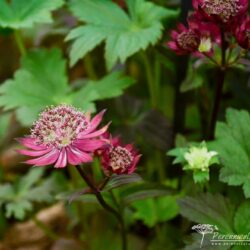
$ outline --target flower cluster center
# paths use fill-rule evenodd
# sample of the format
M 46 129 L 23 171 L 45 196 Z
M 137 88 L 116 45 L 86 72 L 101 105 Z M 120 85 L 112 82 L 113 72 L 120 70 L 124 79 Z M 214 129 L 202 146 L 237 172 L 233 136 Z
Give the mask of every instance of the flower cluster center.
M 182 49 L 189 50 L 194 50 L 198 48 L 200 41 L 199 37 L 192 31 L 187 31 L 189 32 L 183 32 L 180 34 L 179 35 L 177 39 L 178 44 Z
M 202 6 L 201 7 L 205 10 L 207 14 L 211 15 L 215 15 L 220 16 L 221 20 L 225 23 L 229 21 L 231 17 L 235 17 L 242 8 L 242 5 L 239 4 L 240 0 L 204 0 L 204 2 Z
M 61 148 L 70 145 L 80 132 L 82 132 L 86 129 L 88 125 L 88 121 L 85 115 L 74 107 L 67 105 L 59 105 L 61 106 L 47 108 L 46 110 L 41 113 L 39 119 L 35 122 L 31 131 L 31 136 L 37 139 L 38 144 L 43 144 L 47 146 L 54 146 L 60 149 Z
M 125 170 L 130 166 L 133 161 L 133 157 L 131 153 L 126 148 L 119 146 L 113 148 L 112 149 L 109 154 L 110 160 L 110 165 L 114 171 L 117 170 Z

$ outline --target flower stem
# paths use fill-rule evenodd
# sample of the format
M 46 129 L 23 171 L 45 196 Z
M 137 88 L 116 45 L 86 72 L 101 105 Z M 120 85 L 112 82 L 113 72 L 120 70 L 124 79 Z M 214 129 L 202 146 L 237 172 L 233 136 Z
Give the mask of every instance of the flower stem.
M 153 74 L 152 69 L 148 56 L 147 57 L 146 53 L 141 53 L 142 58 L 146 72 L 146 74 L 148 86 L 150 96 L 151 104 L 152 107 L 155 108 L 157 107 L 157 102 L 158 104 L 157 97 L 157 87 L 155 83 L 154 75 Z
M 218 69 L 218 81 L 216 87 L 216 93 L 213 108 L 211 119 L 209 132 L 208 137 L 209 140 L 213 140 L 214 139 L 216 123 L 220 107 L 221 100 L 222 96 L 223 88 L 225 80 L 226 66 L 226 52 L 227 46 L 225 38 L 225 34 L 223 29 L 221 29 L 221 64 L 219 68 Z
M 202 247 L 205 234 L 203 232 L 202 237 L 202 239 L 200 245 L 200 249 Z
M 79 165 L 77 165 L 76 168 L 83 179 L 91 189 L 102 207 L 115 216 L 119 222 L 121 227 L 122 245 L 122 249 L 124 250 L 128 249 L 127 248 L 126 231 L 124 221 L 122 215 L 108 204 L 107 204 L 102 195 L 100 191 L 94 184 L 92 181 L 85 173 Z
M 16 42 L 19 50 L 22 56 L 26 55 L 26 47 L 25 49 L 24 43 L 23 41 L 19 30 L 17 30 L 14 32 L 15 40 Z

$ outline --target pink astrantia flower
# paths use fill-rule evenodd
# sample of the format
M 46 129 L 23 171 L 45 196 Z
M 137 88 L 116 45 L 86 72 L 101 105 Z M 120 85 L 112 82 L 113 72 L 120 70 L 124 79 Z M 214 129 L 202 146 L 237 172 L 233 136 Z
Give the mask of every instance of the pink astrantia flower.
M 39 119 L 35 122 L 30 135 L 24 138 L 17 139 L 18 141 L 29 149 L 22 149 L 17 151 L 21 154 L 31 156 L 36 158 L 26 161 L 27 164 L 39 166 L 54 164 L 55 168 L 64 168 L 68 163 L 74 165 L 90 162 L 92 161 L 92 153 L 99 148 L 101 148 L 107 142 L 99 137 L 107 131 L 108 125 L 98 130 L 97 128 L 101 121 L 104 113 L 103 111 L 98 114 L 91 120 L 89 115 L 85 114 L 73 107 L 68 105 L 58 105 L 60 106 L 47 108 L 46 110 L 41 113 Z
M 202 39 L 206 38 L 210 38 L 212 42 L 219 44 L 221 43 L 221 37 L 220 30 L 219 26 L 214 23 L 209 22 L 203 19 L 199 12 L 196 11 L 189 16 L 188 21 L 188 22 L 190 29 L 194 30 L 201 38 Z
M 237 41 L 242 48 L 249 50 L 250 48 L 250 17 L 247 17 L 239 27 L 237 27 L 235 34 Z
M 110 145 L 107 147 L 103 148 L 102 152 L 101 153 L 101 159 L 102 165 L 104 169 L 105 174 L 109 175 L 113 173 L 118 174 L 130 174 L 134 172 L 141 156 L 137 152 L 134 148 L 132 144 L 122 145 L 118 137 L 111 139 L 110 140 Z
M 193 5 L 194 9 L 200 12 L 206 20 L 207 19 L 217 22 L 221 24 L 226 25 L 231 23 L 239 17 L 246 14 L 248 7 L 248 0 L 193 0 Z
M 173 30 L 171 33 L 171 35 L 172 41 L 169 41 L 167 44 L 169 48 L 179 55 L 183 55 L 195 52 L 198 48 L 200 44 L 200 36 L 194 30 L 186 28 L 183 24 L 179 23 L 177 27 L 177 30 Z

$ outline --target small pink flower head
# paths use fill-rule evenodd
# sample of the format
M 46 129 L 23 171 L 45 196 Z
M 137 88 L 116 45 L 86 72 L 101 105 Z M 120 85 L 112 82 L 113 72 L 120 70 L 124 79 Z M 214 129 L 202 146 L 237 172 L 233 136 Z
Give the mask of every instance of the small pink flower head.
M 31 135 L 27 136 L 28 137 L 18 139 L 20 143 L 29 148 L 29 150 L 23 149 L 17 151 L 21 154 L 31 156 L 36 158 L 26 161 L 26 163 L 31 165 L 42 166 L 54 164 L 55 168 L 64 168 L 68 163 L 74 165 L 90 162 L 92 161 L 92 153 L 99 148 L 103 146 L 106 142 L 105 140 L 98 138 L 107 131 L 108 125 L 98 130 L 97 128 L 101 121 L 104 113 L 104 110 L 98 114 L 91 120 L 89 115 L 85 114 L 73 107 L 68 105 L 60 105 L 56 107 L 50 107 L 41 113 L 39 119 L 35 122 L 31 131 Z
M 189 27 L 193 30 L 198 34 L 200 35 L 201 39 L 208 38 L 209 38 L 214 42 L 220 44 L 221 40 L 221 36 L 219 26 L 214 23 L 208 22 L 203 19 L 199 12 L 196 11 L 189 16 L 188 21 Z
M 119 175 L 120 174 L 130 174 L 134 172 L 141 156 L 137 152 L 134 148 L 132 144 L 128 144 L 124 146 L 122 145 L 118 137 L 117 137 L 110 140 L 110 146 L 103 149 L 101 156 L 102 165 L 106 174 L 109 175 L 114 173 Z
M 167 44 L 169 48 L 179 55 L 185 55 L 191 53 L 196 52 L 199 46 L 200 42 L 200 38 L 199 36 L 194 30 L 186 28 L 183 24 L 179 23 L 177 27 L 177 30 L 173 30 L 171 33 L 171 35 L 172 41 L 169 41 Z
M 247 17 L 239 27 L 237 27 L 235 34 L 238 44 L 243 48 L 249 50 L 250 48 L 250 17 Z
M 248 0 L 193 0 L 193 5 L 194 9 L 198 11 L 202 14 L 205 19 L 210 19 L 208 20 L 214 21 L 223 25 L 226 25 L 231 23 L 235 21 L 239 17 L 246 14 L 248 7 Z

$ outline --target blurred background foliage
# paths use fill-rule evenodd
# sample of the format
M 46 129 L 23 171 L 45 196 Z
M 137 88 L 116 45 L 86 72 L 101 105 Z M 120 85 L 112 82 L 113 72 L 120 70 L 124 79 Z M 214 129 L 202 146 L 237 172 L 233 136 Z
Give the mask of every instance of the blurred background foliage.
M 169 30 L 174 27 L 179 20 L 184 21 L 191 8 L 191 0 L 129 0 L 125 1 L 97 0 L 29 0 L 0 0 L 0 104 L 1 108 L 0 125 L 0 181 L 0 234 L 1 238 L 0 249 L 93 249 L 120 250 L 120 240 L 115 219 L 100 208 L 91 194 L 82 195 L 84 186 L 73 167 L 58 171 L 48 168 L 31 168 L 22 163 L 25 159 L 16 153 L 17 144 L 14 139 L 29 133 L 30 126 L 45 106 L 66 103 L 93 112 L 107 107 L 105 122 L 112 121 L 111 129 L 114 134 L 120 134 L 124 142 L 133 142 L 139 149 L 143 156 L 137 171 L 141 178 L 135 175 L 130 180 L 111 183 L 103 193 L 107 200 L 111 199 L 108 188 L 113 189 L 115 196 L 124 206 L 129 245 L 128 249 L 197 249 L 201 239 L 192 234 L 191 227 L 193 223 L 209 223 L 218 225 L 224 233 L 245 233 L 250 227 L 243 222 L 249 218 L 249 203 L 244 196 L 249 197 L 249 150 L 243 154 L 241 163 L 230 146 L 235 143 L 230 136 L 239 128 L 237 123 L 233 129 L 231 125 L 235 119 L 242 124 L 242 134 L 238 136 L 238 149 L 242 143 L 242 135 L 249 136 L 249 113 L 240 114 L 235 110 L 230 110 L 225 121 L 225 111 L 227 107 L 250 110 L 249 93 L 249 65 L 232 69 L 227 75 L 219 119 L 224 121 L 218 132 L 218 142 L 210 146 L 221 152 L 226 161 L 221 174 L 225 176 L 219 181 L 219 167 L 212 167 L 210 174 L 210 183 L 204 186 L 194 183 L 191 175 L 182 171 L 181 167 L 172 165 L 172 158 L 166 155 L 167 151 L 176 146 L 184 148 L 188 141 L 201 141 L 205 138 L 214 90 L 216 69 L 210 65 L 200 63 L 187 56 L 178 57 L 164 46 L 169 37 Z M 244 170 L 239 170 L 240 174 L 246 178 L 235 182 L 232 176 L 237 175 L 231 161 L 238 166 L 245 166 Z M 102 175 L 97 161 L 92 168 L 86 167 L 97 179 Z M 243 185 L 244 193 L 239 185 Z

